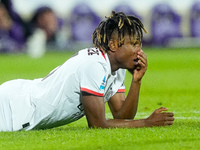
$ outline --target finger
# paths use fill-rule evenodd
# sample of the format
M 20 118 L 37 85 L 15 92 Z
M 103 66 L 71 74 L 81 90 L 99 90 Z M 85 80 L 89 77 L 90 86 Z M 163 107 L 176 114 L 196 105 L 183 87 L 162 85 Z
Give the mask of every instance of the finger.
M 146 67 L 147 69 L 147 64 L 142 62 L 143 61 L 138 61 L 138 64 L 142 67 Z
M 138 55 L 139 55 L 144 58 L 147 59 L 147 55 L 141 50 L 142 51 L 138 51 Z
M 138 63 L 141 67 L 146 68 L 147 68 L 148 64 L 147 66 L 147 61 L 142 58 L 138 57 L 139 59 Z
M 163 112 L 164 115 L 169 117 L 173 117 L 174 115 L 174 113 L 170 112 Z
M 143 62 L 143 63 L 147 63 L 147 56 L 143 53 L 139 52 L 137 56 L 139 60 Z
M 144 54 L 144 51 L 140 48 L 138 52 L 143 52 Z
M 144 51 L 140 48 L 138 52 L 140 52 L 144 53 Z
M 173 125 L 174 122 L 172 121 L 166 121 L 165 120 L 164 125 L 168 126 Z
M 148 64 L 147 66 L 147 60 L 146 60 L 143 58 L 139 56 L 138 57 L 139 61 L 137 62 L 139 66 L 140 65 L 142 67 L 147 68 Z
M 156 113 L 161 113 L 163 111 L 167 111 L 168 109 L 169 108 L 161 107 L 155 110 Z
M 165 120 L 168 121 L 174 121 L 176 119 L 173 117 L 166 117 Z

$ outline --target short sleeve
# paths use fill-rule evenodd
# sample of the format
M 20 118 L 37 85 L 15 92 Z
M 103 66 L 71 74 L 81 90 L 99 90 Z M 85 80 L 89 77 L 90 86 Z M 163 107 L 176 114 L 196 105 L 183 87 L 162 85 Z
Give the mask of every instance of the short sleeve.
M 125 69 L 119 69 L 117 73 L 117 78 L 115 82 L 116 87 L 118 87 L 117 93 L 118 92 L 125 92 L 125 87 L 124 83 L 126 71 Z
M 86 92 L 97 96 L 104 96 L 104 90 L 106 82 L 106 72 L 102 64 L 98 62 L 88 61 L 80 65 L 80 67 L 78 71 L 78 75 L 79 77 L 81 90 L 82 92 Z
M 125 69 L 120 69 L 116 72 L 116 76 L 111 85 L 107 90 L 105 96 L 104 95 L 105 101 L 107 101 L 116 93 L 124 93 L 125 91 L 125 87 L 124 83 L 126 71 Z
M 117 92 L 118 93 L 125 93 L 125 88 L 124 81 L 121 86 L 119 88 Z

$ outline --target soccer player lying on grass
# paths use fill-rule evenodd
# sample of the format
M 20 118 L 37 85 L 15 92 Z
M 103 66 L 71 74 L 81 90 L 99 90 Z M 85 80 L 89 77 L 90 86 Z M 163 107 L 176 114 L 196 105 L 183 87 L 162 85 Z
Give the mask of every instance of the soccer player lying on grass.
M 92 128 L 94 127 L 107 128 L 117 127 L 122 128 L 148 127 L 157 126 L 167 126 L 172 125 L 174 120 L 173 113 L 167 112 L 167 108 L 162 107 L 154 111 L 148 118 L 136 120 L 133 120 L 136 114 L 142 77 L 143 77 L 147 69 L 147 57 L 140 47 L 143 35 L 142 30 L 146 31 L 141 21 L 133 16 L 127 16 L 121 12 L 112 12 L 112 16 L 107 17 L 106 21 L 102 21 L 93 33 L 93 42 L 96 48 L 88 48 L 81 50 L 75 55 L 60 66 L 55 69 L 48 75 L 42 79 L 29 80 L 19 79 L 6 82 L 0 86 L 0 131 L 7 131 L 28 130 L 37 129 L 46 129 L 64 125 L 77 120 L 86 114 L 88 126 Z M 126 98 L 124 83 L 126 68 L 132 73 L 132 80 L 128 95 Z M 109 120 L 105 118 L 105 102 L 108 102 L 109 106 L 114 118 Z

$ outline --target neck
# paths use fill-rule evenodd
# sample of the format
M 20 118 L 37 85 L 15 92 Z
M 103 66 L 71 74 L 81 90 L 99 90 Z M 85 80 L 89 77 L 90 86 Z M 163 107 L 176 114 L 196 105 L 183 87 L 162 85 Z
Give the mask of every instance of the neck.
M 107 54 L 108 57 L 110 62 L 111 68 L 112 73 L 113 72 L 118 70 L 119 68 L 120 67 L 116 64 L 118 64 L 116 60 L 114 58 L 116 57 L 113 57 L 114 53 L 115 52 L 108 51 Z

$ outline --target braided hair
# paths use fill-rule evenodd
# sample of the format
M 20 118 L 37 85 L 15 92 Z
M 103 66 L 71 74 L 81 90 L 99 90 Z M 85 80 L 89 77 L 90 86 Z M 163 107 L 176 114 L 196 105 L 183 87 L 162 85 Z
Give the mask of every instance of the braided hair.
M 108 17 L 106 17 L 106 20 L 101 22 L 100 23 L 93 33 L 93 42 L 94 46 L 99 48 L 105 51 L 106 52 L 110 50 L 109 46 L 108 45 L 114 32 L 117 33 L 118 33 L 118 45 L 119 47 L 123 45 L 124 43 L 124 37 L 127 33 L 128 34 L 132 42 L 134 40 L 139 40 L 141 44 L 141 42 L 143 37 L 143 33 L 142 31 L 143 29 L 145 33 L 148 33 L 144 26 L 139 19 L 134 16 L 125 15 L 123 12 L 118 12 L 112 11 L 112 15 Z

